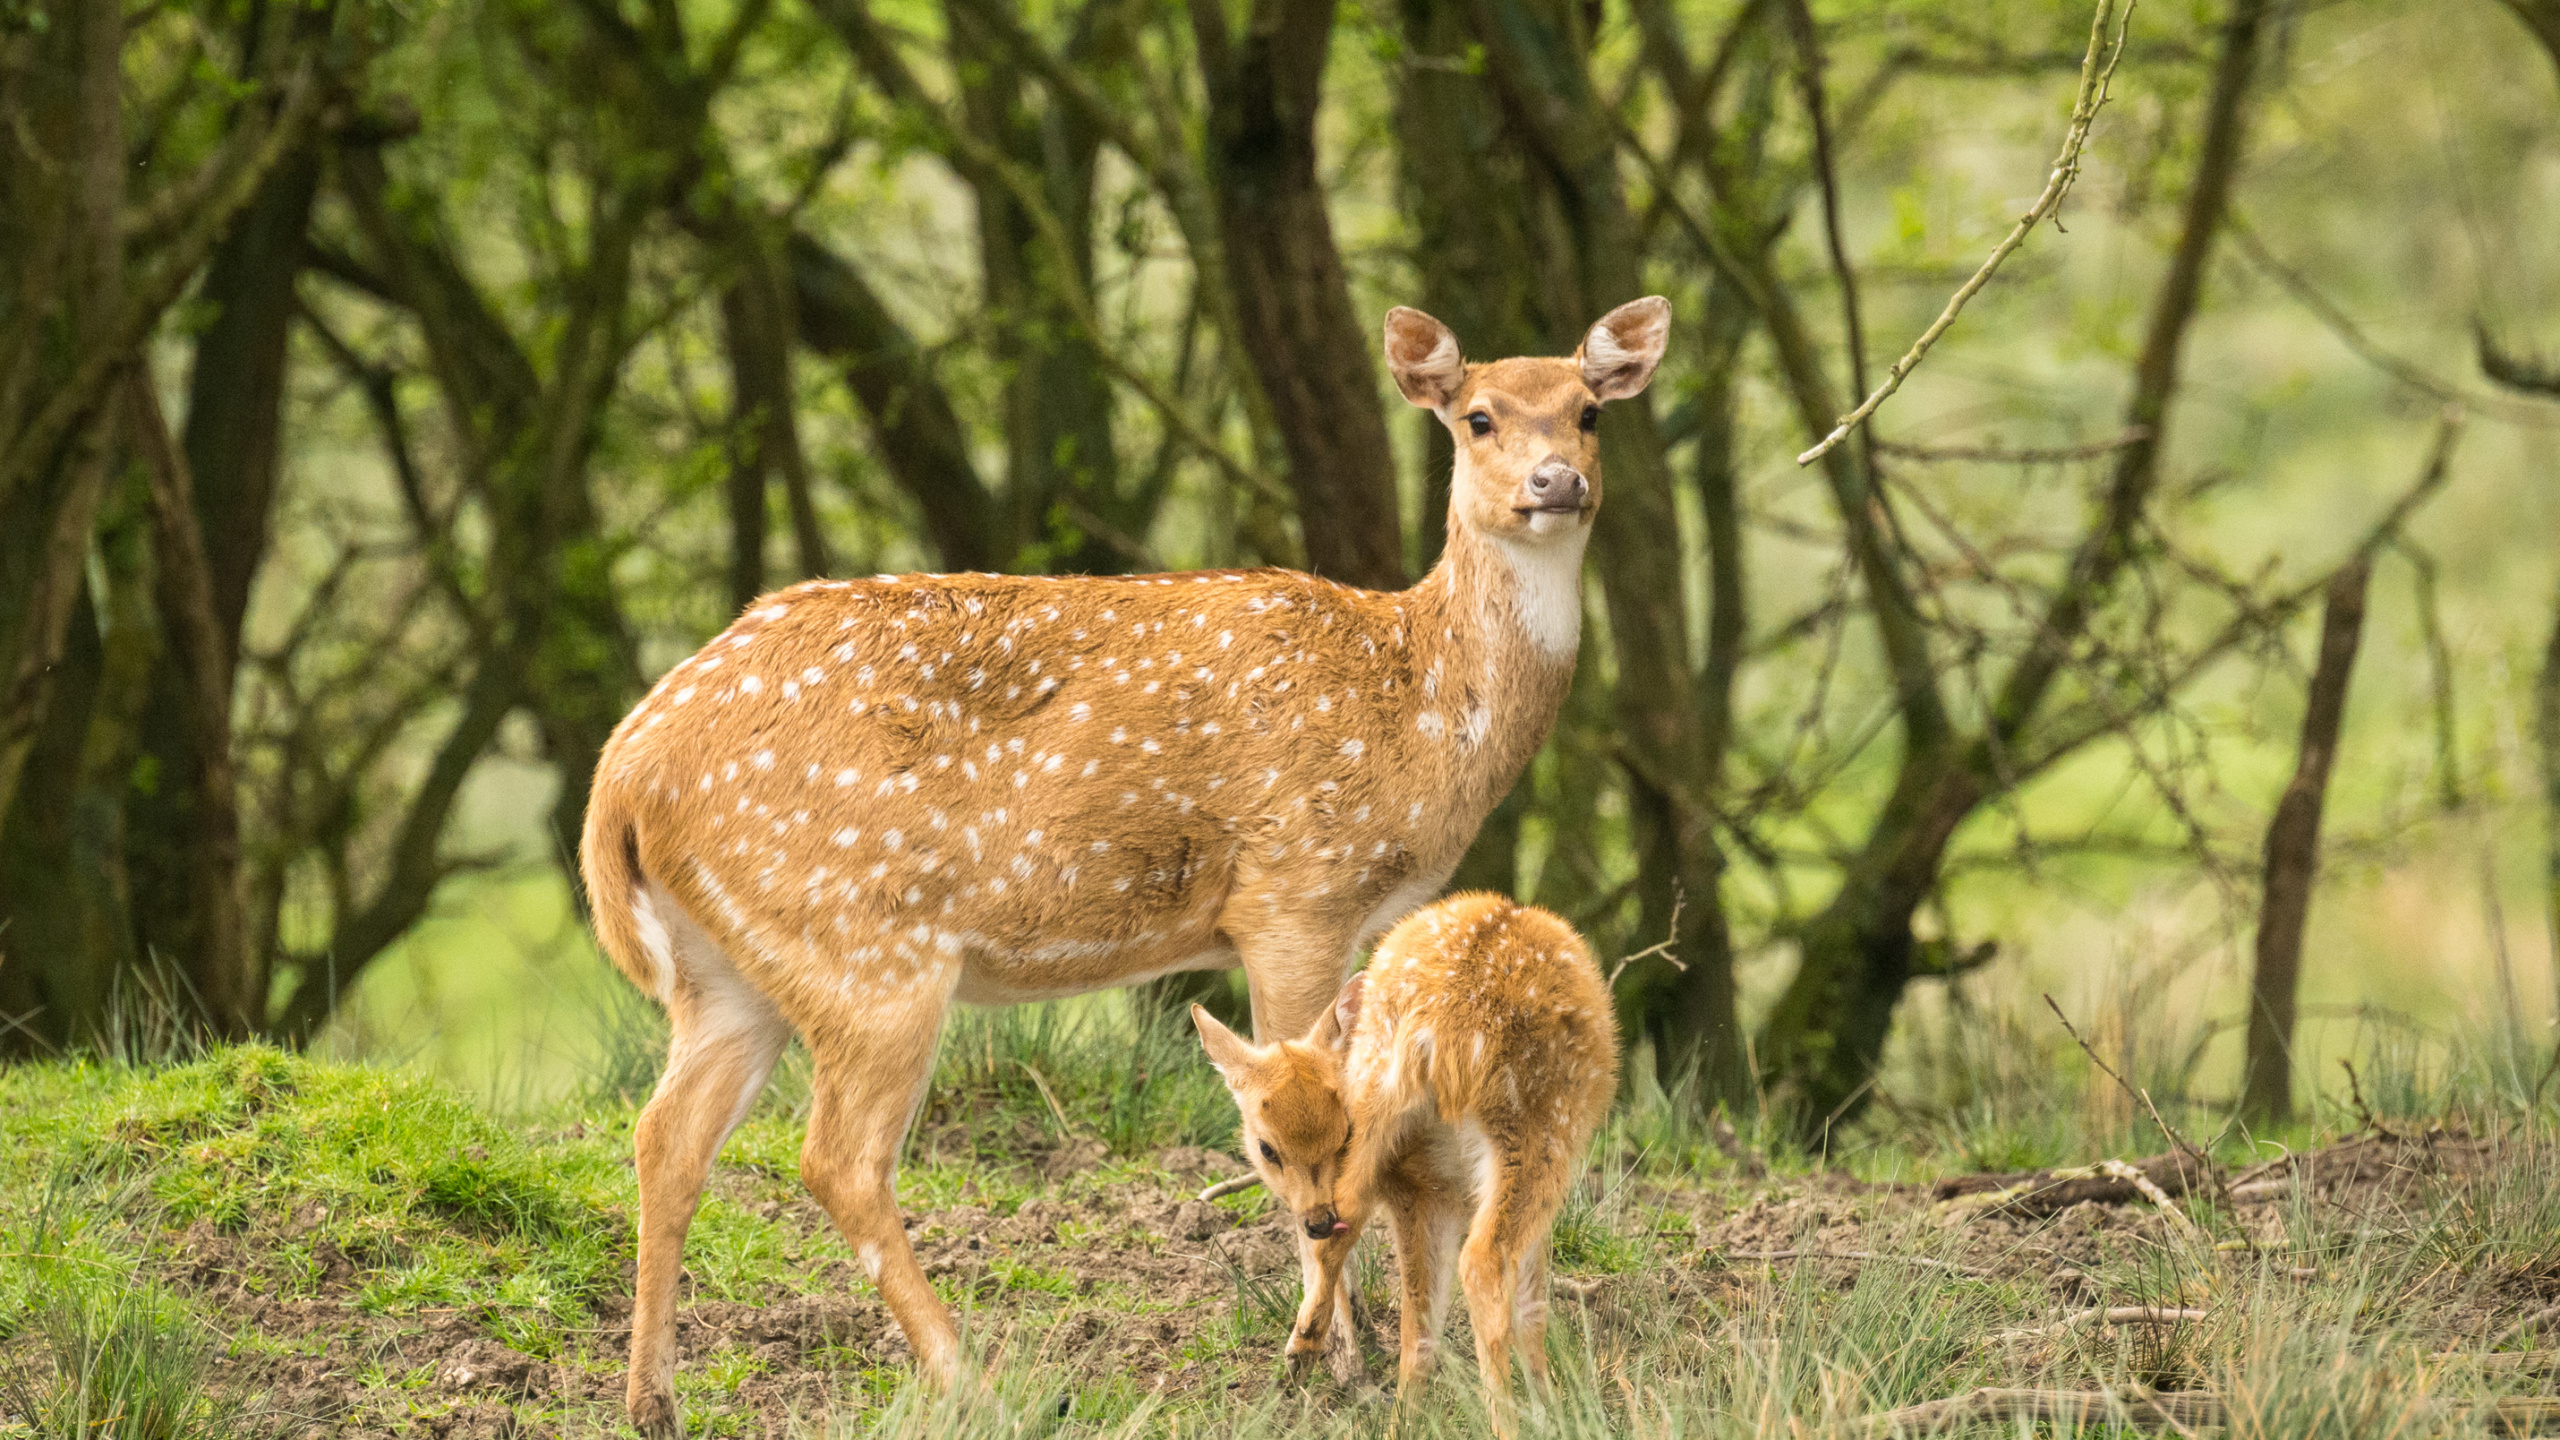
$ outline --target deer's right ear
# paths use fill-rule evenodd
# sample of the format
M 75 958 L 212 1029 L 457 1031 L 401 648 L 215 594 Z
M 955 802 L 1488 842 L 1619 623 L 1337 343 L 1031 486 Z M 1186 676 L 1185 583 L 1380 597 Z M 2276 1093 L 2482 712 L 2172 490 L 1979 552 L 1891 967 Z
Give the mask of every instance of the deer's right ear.
M 1365 971 L 1349 977 L 1333 1002 L 1319 1020 L 1311 1037 L 1312 1042 L 1324 1048 L 1339 1052 L 1347 1049 L 1350 1036 L 1356 1028 L 1365 990 Z
M 1464 361 L 1456 336 L 1441 322 L 1418 310 L 1400 306 L 1389 309 L 1385 321 L 1385 353 L 1389 369 L 1401 393 L 1411 403 L 1424 409 L 1441 410 L 1455 399 L 1464 378 Z
M 1241 1079 L 1254 1058 L 1251 1045 L 1236 1035 L 1201 1005 L 1195 1004 L 1191 1007 L 1191 1017 L 1200 1035 L 1209 1060 L 1231 1086 Z

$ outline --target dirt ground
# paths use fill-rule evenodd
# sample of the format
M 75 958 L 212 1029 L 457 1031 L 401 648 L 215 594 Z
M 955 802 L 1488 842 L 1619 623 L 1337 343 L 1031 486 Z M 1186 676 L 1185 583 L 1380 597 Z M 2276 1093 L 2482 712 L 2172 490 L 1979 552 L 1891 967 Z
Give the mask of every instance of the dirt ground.
M 1629 1176 L 1585 1181 L 1605 1255 L 1558 1255 L 1557 1309 L 1582 1323 L 1596 1351 L 1658 1343 L 1665 1331 L 1706 1333 L 1714 1317 L 1813 1266 L 1821 1283 L 1848 1290 L 1873 1266 L 1919 1267 L 2003 1286 L 2029 1313 L 2102 1305 L 2185 1303 L 2144 1259 L 2176 1241 L 2172 1218 L 2127 1182 L 2038 1174 L 1889 1186 L 1821 1172 L 1783 1179 L 1686 1185 Z M 909 1232 L 928 1274 L 961 1305 L 974 1333 L 1140 1394 L 1258 1396 L 1279 1383 L 1280 1318 L 1295 1301 L 1296 1269 L 1287 1227 L 1253 1195 L 1204 1204 L 1197 1188 L 1242 1169 L 1233 1158 L 1191 1148 L 1164 1151 L 1133 1178 L 1097 1180 L 1098 1147 L 1078 1146 L 1042 1156 L 1047 1185 L 1013 1211 L 966 1203 L 909 1214 Z M 364 1276 L 358 1260 L 324 1248 L 318 1293 L 291 1294 L 254 1244 L 201 1224 L 165 1235 L 157 1254 L 171 1284 L 256 1341 L 217 1362 L 218 1381 L 301 1435 L 483 1437 L 609 1431 L 619 1422 L 628 1297 L 607 1297 L 555 1355 L 537 1360 L 493 1338 L 494 1315 L 459 1311 L 367 1315 L 352 1302 Z M 834 1259 L 761 1304 L 690 1295 L 677 1321 L 682 1391 L 693 1425 L 728 1434 L 782 1434 L 848 1406 L 875 1404 L 910 1359 L 900 1332 L 849 1264 Z M 2203 1174 L 2165 1156 L 2142 1167 L 2196 1204 L 2220 1207 L 2228 1262 L 2267 1284 L 2316 1281 L 2323 1261 L 2304 1236 L 2404 1230 L 2499 1160 L 2489 1143 L 2440 1131 L 2360 1140 L 2236 1173 Z M 2449 1278 L 2404 1294 L 2402 1322 L 2471 1341 L 2560 1298 L 2560 1258 L 2535 1270 Z M 724 1173 L 717 1185 L 786 1233 L 813 1239 L 827 1222 L 812 1202 L 780 1199 L 769 1179 Z M 1372 1295 L 1392 1297 L 1382 1230 L 1366 1248 Z M 1391 1358 L 1397 1317 L 1391 1304 L 1371 1305 L 1372 1342 Z M 2176 1347 L 2163 1346 L 2151 1383 L 2178 1385 Z M 2060 1343 L 2027 1371 L 2071 1363 Z

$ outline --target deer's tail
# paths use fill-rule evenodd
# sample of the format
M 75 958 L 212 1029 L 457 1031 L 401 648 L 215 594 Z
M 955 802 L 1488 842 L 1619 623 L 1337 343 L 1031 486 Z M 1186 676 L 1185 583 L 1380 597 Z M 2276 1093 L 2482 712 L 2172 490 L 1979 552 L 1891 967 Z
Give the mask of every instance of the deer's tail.
M 580 847 L 580 867 L 592 924 L 601 949 L 620 971 L 645 992 L 665 1003 L 673 977 L 663 933 L 654 946 L 647 941 L 640 909 L 640 888 L 647 878 L 640 862 L 637 819 L 626 803 L 620 785 L 597 784 L 586 813 Z

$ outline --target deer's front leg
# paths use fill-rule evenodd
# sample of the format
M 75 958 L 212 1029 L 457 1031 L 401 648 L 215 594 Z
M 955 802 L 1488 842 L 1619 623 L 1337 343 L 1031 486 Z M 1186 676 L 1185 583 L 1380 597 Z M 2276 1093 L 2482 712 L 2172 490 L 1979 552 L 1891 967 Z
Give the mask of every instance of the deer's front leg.
M 1356 1325 L 1349 1311 L 1345 1272 L 1365 1223 L 1365 1209 L 1344 1210 L 1341 1217 L 1350 1229 L 1321 1241 L 1300 1236 L 1301 1257 L 1307 1268 L 1302 1301 L 1285 1353 L 1293 1377 L 1304 1377 L 1320 1359 L 1332 1360 L 1342 1339 L 1355 1360 L 1359 1355 Z M 1348 1383 L 1361 1377 L 1360 1373 L 1345 1374 L 1337 1360 L 1332 1367 L 1335 1379 Z

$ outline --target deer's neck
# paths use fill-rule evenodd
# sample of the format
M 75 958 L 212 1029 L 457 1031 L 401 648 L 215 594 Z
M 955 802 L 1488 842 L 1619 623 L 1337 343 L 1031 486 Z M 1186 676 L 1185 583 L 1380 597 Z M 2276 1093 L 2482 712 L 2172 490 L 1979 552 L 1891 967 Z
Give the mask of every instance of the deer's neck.
M 1444 556 L 1415 589 L 1417 660 L 1426 703 L 1445 713 L 1452 732 L 1477 761 L 1495 799 L 1508 787 L 1550 731 L 1573 674 L 1581 630 L 1581 563 L 1586 533 L 1525 544 L 1490 538 L 1471 530 L 1453 516 Z

